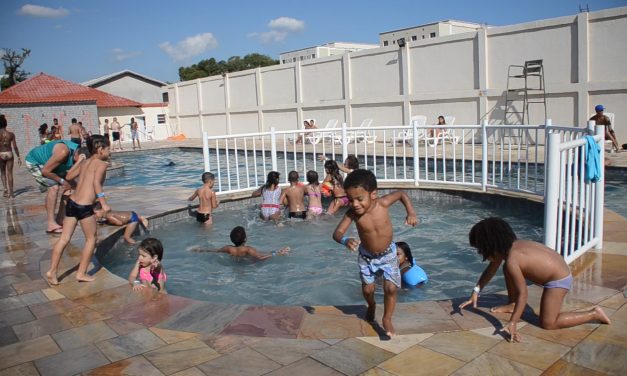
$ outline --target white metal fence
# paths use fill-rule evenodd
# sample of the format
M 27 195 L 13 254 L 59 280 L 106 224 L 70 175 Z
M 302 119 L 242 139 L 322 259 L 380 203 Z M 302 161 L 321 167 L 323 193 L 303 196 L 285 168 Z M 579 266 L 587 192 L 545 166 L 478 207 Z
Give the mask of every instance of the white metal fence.
M 289 171 L 296 170 L 302 177 L 310 170 L 318 171 L 321 181 L 324 176 L 324 163 L 317 157 L 324 155 L 341 163 L 351 153 L 359 159 L 360 167 L 372 170 L 380 183 L 408 183 L 417 187 L 427 184 L 449 185 L 453 187 L 473 187 L 480 190 L 495 189 L 524 193 L 543 197 L 549 205 L 545 205 L 545 243 L 562 254 L 569 263 L 592 246 L 600 247 L 602 239 L 603 203 L 603 181 L 587 185 L 583 180 L 584 137 L 590 131 L 584 128 L 552 126 L 549 119 L 546 125 L 488 125 L 486 121 L 480 125 L 439 125 L 419 126 L 415 122 L 409 126 L 382 126 L 362 128 L 350 128 L 343 124 L 338 128 L 313 129 L 296 131 L 277 131 L 210 137 L 203 133 L 204 170 L 216 173 L 216 189 L 222 193 L 242 192 L 257 188 L 264 183 L 268 172 L 277 170 L 281 175 L 281 181 L 286 182 Z M 558 188 L 558 196 L 546 196 L 555 191 L 544 187 Z M 594 139 L 603 145 L 603 134 Z M 545 165 L 544 160 L 552 161 Z

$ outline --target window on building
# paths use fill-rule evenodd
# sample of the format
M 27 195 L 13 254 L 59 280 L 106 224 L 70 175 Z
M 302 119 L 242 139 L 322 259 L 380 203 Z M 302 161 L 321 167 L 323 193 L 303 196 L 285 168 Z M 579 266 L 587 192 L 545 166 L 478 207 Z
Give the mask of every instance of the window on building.
M 435 38 L 436 37 L 436 33 L 435 32 L 431 32 L 430 34 L 430 38 Z
M 396 44 L 396 40 L 392 40 L 392 43 L 395 44 Z
M 301 61 L 304 60 L 304 56 L 300 56 L 300 59 Z
M 415 35 L 411 37 L 412 42 L 413 41 L 416 41 L 417 39 L 417 35 L 416 37 Z
M 312 59 L 315 59 L 316 57 L 315 53 L 314 55 L 313 53 L 311 56 Z
M 162 93 L 162 100 L 164 103 L 168 103 L 169 101 L 169 94 L 167 92 L 163 92 L 165 93 Z
M 157 123 L 160 124 L 165 124 L 166 122 L 166 115 L 164 114 L 158 114 L 157 117 Z
M 386 46 L 388 46 L 388 41 L 383 41 L 383 45 Z
M 425 39 L 425 35 L 422 35 L 422 39 Z

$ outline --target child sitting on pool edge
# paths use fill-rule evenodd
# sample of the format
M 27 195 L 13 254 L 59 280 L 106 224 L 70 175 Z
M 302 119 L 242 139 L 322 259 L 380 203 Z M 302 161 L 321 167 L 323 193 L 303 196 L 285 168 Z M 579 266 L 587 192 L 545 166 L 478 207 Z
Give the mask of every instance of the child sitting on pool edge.
M 140 244 L 138 249 L 139 253 L 138 258 L 128 278 L 129 283 L 133 286 L 133 290 L 137 291 L 144 288 L 153 286 L 160 292 L 165 292 L 165 283 L 167 278 L 161 262 L 163 255 L 163 245 L 158 239 L 152 238 L 145 238 Z
M 230 238 L 234 245 L 226 245 L 219 249 L 211 250 L 207 250 L 195 249 L 196 252 L 215 252 L 228 253 L 232 256 L 237 257 L 244 257 L 249 256 L 260 260 L 264 260 L 274 256 L 280 256 L 285 255 L 290 252 L 290 247 L 285 247 L 278 251 L 274 251 L 270 253 L 261 253 L 253 247 L 245 245 L 247 238 L 245 230 L 242 226 L 238 226 L 233 228 L 230 234 Z
M 302 183 L 299 182 L 299 175 L 297 171 L 290 171 L 288 175 L 288 179 L 290 186 L 282 190 L 280 198 L 280 202 L 287 205 L 289 209 L 288 218 L 293 218 L 306 219 L 307 213 L 304 201 L 304 197 L 306 193 L 306 190 Z
M 362 284 L 362 292 L 368 306 L 366 320 L 372 322 L 375 318 L 376 303 L 374 298 L 375 286 L 375 277 L 382 275 L 384 279 L 384 302 L 383 327 L 389 337 L 396 335 L 392 322 L 392 316 L 396 303 L 396 289 L 401 287 L 401 275 L 398 264 L 396 245 L 393 241 L 393 229 L 389 214 L 389 207 L 394 203 L 400 200 L 405 207 L 407 214 L 405 223 L 414 227 L 418 222 L 416 215 L 410 199 L 404 191 L 395 191 L 381 197 L 377 197 L 377 181 L 373 173 L 368 170 L 358 169 L 347 175 L 344 185 L 351 208 L 346 213 L 338 225 L 333 235 L 333 239 L 347 247 L 351 251 L 359 251 L 358 262 Z M 350 238 L 344 235 L 354 220 L 360 239 Z
M 572 284 L 572 277 L 569 267 L 561 255 L 540 243 L 524 240 L 519 240 L 507 222 L 500 218 L 487 218 L 474 225 L 469 234 L 470 245 L 477 248 L 477 252 L 490 262 L 482 274 L 469 299 L 459 305 L 461 309 L 471 304 L 476 309 L 479 293 L 488 283 L 497 271 L 502 261 L 509 301 L 507 305 L 492 308 L 491 312 L 512 313 L 505 330 L 509 333 L 511 342 L 521 342 L 521 337 L 517 330 L 517 325 L 527 303 L 528 293 L 526 279 L 543 287 L 540 310 L 540 326 L 544 329 L 558 329 L 571 327 L 593 321 L 598 321 L 604 324 L 610 324 L 610 320 L 601 307 L 595 307 L 585 312 L 560 312 L 563 301 Z
M 197 211 L 195 213 L 197 222 L 209 225 L 213 223 L 212 218 L 212 210 L 216 208 L 220 204 L 213 189 L 215 178 L 214 174 L 210 172 L 206 172 L 201 175 L 203 186 L 195 190 L 195 191 L 188 199 L 188 201 L 192 201 L 197 197 L 198 197 L 200 204 Z

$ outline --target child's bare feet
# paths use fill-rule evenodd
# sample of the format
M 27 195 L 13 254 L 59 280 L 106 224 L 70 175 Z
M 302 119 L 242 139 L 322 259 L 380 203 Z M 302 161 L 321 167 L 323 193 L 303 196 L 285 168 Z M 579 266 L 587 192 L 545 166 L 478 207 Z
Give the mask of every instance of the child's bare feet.
M 497 313 L 511 313 L 514 311 L 515 303 L 508 303 L 510 304 L 494 307 L 493 306 L 490 310 L 490 312 Z
M 368 309 L 366 315 L 366 321 L 370 323 L 374 322 L 375 321 L 375 317 L 376 305 L 371 305 L 373 306 L 368 306 Z
M 80 275 L 82 276 L 77 275 L 76 278 L 77 281 L 80 282 L 90 282 L 95 281 L 96 278 L 92 276 L 86 275 Z
M 394 327 L 393 327 L 391 318 L 389 319 L 384 318 L 382 322 L 382 324 L 387 336 L 391 337 L 395 336 L 395 332 Z
M 593 310 L 596 318 L 598 321 L 604 324 L 611 324 L 611 321 L 604 311 L 601 307 L 596 306 Z
M 47 272 L 46 273 L 46 278 L 49 285 L 54 286 L 59 285 L 59 283 L 55 274 L 54 274 L 49 271 Z

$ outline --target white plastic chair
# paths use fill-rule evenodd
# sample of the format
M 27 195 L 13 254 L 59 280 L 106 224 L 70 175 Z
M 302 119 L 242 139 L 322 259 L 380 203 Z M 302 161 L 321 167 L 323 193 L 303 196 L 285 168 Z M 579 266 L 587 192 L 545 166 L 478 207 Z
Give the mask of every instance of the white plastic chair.
M 321 141 L 327 139 L 334 140 L 334 132 L 325 132 L 317 131 L 319 132 L 312 133 L 306 136 L 306 141 L 312 144 L 317 144 Z M 323 129 L 327 129 L 336 128 L 338 123 L 338 119 L 330 119 L 327 123 Z
M 377 137 L 372 130 L 369 129 L 373 121 L 373 119 L 368 118 L 363 120 L 359 127 L 358 126 L 354 132 L 354 135 L 356 142 L 360 142 L 364 141 L 367 143 L 374 143 Z
M 455 136 L 453 131 L 451 128 L 447 128 L 443 130 L 443 131 L 440 135 L 443 141 L 449 141 L 454 144 L 457 144 L 459 141 L 459 136 Z M 453 116 L 444 116 L 445 121 L 446 125 L 454 125 L 455 121 L 455 117 Z
M 413 126 L 415 123 L 418 127 L 426 125 L 427 117 L 423 115 L 416 115 L 411 117 L 410 124 L 412 128 L 400 132 L 393 138 L 393 142 L 404 142 L 410 143 L 413 139 Z M 418 129 L 418 140 L 424 139 L 426 136 L 423 129 Z

